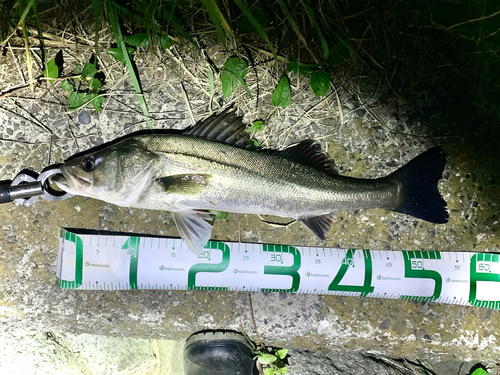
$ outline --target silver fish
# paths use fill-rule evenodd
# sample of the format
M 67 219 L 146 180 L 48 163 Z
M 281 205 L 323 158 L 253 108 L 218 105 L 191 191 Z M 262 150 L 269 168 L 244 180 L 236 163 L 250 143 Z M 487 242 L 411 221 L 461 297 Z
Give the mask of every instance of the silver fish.
M 404 213 L 434 223 L 444 223 L 449 220 L 446 205 L 437 188 L 446 160 L 445 152 L 439 147 L 430 149 L 386 177 L 375 179 L 358 179 L 338 175 L 333 162 L 314 141 L 307 140 L 282 151 L 263 150 L 255 147 L 240 118 L 229 110 L 213 116 L 182 132 L 138 132 L 70 159 L 60 167 L 62 174 L 52 178 L 59 188 L 72 194 L 86 196 L 125 207 L 171 211 L 180 234 L 193 252 L 200 253 L 210 237 L 212 227 L 207 221 L 210 217 L 206 210 L 215 210 L 251 214 L 265 214 L 298 219 L 323 240 L 332 222 L 332 212 L 340 210 L 378 208 Z

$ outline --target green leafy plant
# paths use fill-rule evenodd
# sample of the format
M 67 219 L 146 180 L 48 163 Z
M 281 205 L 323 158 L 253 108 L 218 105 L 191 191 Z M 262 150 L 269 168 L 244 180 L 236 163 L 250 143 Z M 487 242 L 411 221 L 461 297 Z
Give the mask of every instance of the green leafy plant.
M 306 76 L 310 76 L 313 72 L 317 71 L 320 67 L 318 64 L 305 64 L 301 63 L 291 60 L 289 60 L 286 72 L 292 72 Z
M 280 106 L 284 109 L 290 105 L 291 100 L 290 83 L 287 75 L 283 73 L 279 82 L 272 95 L 271 100 L 274 106 Z
M 329 88 L 330 82 L 330 77 L 328 73 L 325 69 L 320 69 L 320 65 L 316 64 L 302 64 L 295 61 L 290 60 L 287 68 L 287 72 L 292 72 L 303 75 L 310 78 L 310 85 L 317 98 L 324 96 L 327 92 Z M 347 52 L 341 48 L 343 47 L 337 47 L 340 52 L 335 51 L 330 54 L 330 58 L 339 63 L 341 63 L 346 55 L 340 55 Z
M 212 215 L 215 220 L 223 220 L 227 219 L 228 213 L 229 212 L 214 210 L 209 210 L 210 214 Z
M 317 98 L 321 97 L 325 95 L 329 88 L 330 82 L 330 78 L 328 74 L 324 69 L 312 73 L 311 77 L 310 82 L 311 87 Z
M 68 108 L 73 111 L 90 104 L 99 112 L 102 112 L 102 105 L 104 101 L 104 98 L 101 93 L 103 85 L 103 77 L 96 77 L 97 70 L 94 64 L 90 63 L 86 63 L 81 69 L 76 69 L 75 73 L 80 74 L 80 77 L 71 79 L 72 83 L 68 80 L 63 80 L 60 85 L 62 89 L 70 93 L 68 99 Z
M 288 353 L 288 349 L 273 349 L 271 352 L 274 354 L 267 353 L 263 353 L 259 351 L 254 351 L 255 357 L 254 357 L 257 361 L 262 367 L 264 371 L 263 372 L 259 371 L 261 374 L 268 375 L 274 375 L 287 374 L 288 370 L 287 367 L 283 361 L 286 357 Z
M 264 130 L 265 126 L 261 120 L 256 120 L 252 125 L 248 126 L 245 130 L 246 132 L 251 133 L 255 131 L 260 131 Z
M 128 36 L 124 36 L 123 41 L 127 44 L 134 47 L 142 47 L 142 48 L 146 47 L 150 45 L 150 36 L 146 33 L 137 33 L 139 34 L 135 34 Z
M 122 48 L 112 47 L 106 49 L 106 52 L 118 61 L 124 65 L 126 65 L 127 61 L 124 56 Z M 135 49 L 131 47 L 127 46 L 127 51 L 129 55 L 129 56 L 133 56 L 134 52 L 135 54 Z
M 42 73 L 45 77 L 49 78 L 48 81 L 53 83 L 54 79 L 55 79 L 59 77 L 59 69 L 56 63 L 55 59 L 51 59 L 51 60 L 47 62 L 46 66 Z
M 244 79 L 247 73 L 247 64 L 245 60 L 240 59 L 237 57 L 232 57 L 227 60 L 221 73 L 220 78 L 222 85 L 222 89 L 223 97 L 225 98 L 231 95 L 239 84 L 241 84 L 249 96 L 251 96 L 251 94 L 246 83 Z
M 472 371 L 470 375 L 488 375 L 488 373 L 484 368 L 480 367 L 476 368 L 476 369 Z
M 333 65 L 339 65 L 343 63 L 349 59 L 351 53 L 349 49 L 344 42 L 339 42 L 335 43 L 331 48 L 330 46 L 329 53 L 328 62 L 329 62 Z
M 288 372 L 286 362 L 286 358 L 288 354 L 288 349 L 284 348 L 279 348 L 267 347 L 261 342 L 257 346 L 243 331 L 243 334 L 253 351 L 254 357 L 259 374 L 264 375 L 274 375 L 287 374 Z

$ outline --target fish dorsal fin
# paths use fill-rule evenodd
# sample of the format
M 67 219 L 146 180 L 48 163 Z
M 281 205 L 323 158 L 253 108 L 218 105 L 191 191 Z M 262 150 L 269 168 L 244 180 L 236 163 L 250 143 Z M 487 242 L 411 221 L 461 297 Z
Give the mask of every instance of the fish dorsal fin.
M 246 126 L 242 121 L 242 117 L 236 115 L 235 111 L 231 108 L 218 114 L 214 114 L 192 126 L 183 132 L 184 135 L 194 136 L 211 140 L 215 140 L 240 147 L 250 149 L 256 148 L 253 141 L 245 130 Z
M 316 169 L 330 176 L 338 175 L 334 160 L 330 158 L 327 154 L 323 153 L 319 144 L 313 140 L 304 140 L 298 144 L 281 151 L 276 151 L 276 154 L 283 158 L 285 158 Z
M 322 240 L 326 239 L 325 233 L 330 229 L 332 222 L 332 214 L 328 213 L 323 215 L 310 217 L 302 217 L 298 219 L 303 222 L 306 226 Z

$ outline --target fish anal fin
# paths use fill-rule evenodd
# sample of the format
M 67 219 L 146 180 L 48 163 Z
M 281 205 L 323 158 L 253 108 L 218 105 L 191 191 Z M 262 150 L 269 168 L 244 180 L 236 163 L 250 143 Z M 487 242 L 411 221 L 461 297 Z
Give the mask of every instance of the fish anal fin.
M 194 195 L 202 193 L 207 187 L 210 179 L 212 175 L 204 174 L 184 174 L 182 175 L 176 175 L 161 177 L 156 179 L 156 182 L 160 184 L 164 189 L 168 193 L 188 195 Z
M 338 175 L 334 160 L 330 158 L 327 154 L 323 152 L 320 145 L 313 140 L 304 140 L 298 144 L 281 151 L 276 151 L 276 154 L 283 158 L 285 158 L 316 169 L 330 176 L 334 176 Z
M 183 131 L 183 135 L 193 136 L 217 141 L 249 149 L 254 149 L 256 148 L 253 141 L 245 130 L 246 126 L 243 122 L 241 116 L 237 116 L 234 109 L 230 108 L 218 114 L 214 114 Z
M 319 215 L 321 216 L 302 217 L 298 219 L 303 222 L 308 228 L 322 240 L 326 239 L 325 233 L 330 229 L 332 222 L 332 213 L 327 213 L 329 214 Z
M 201 254 L 203 251 L 205 246 L 210 239 L 211 235 L 212 227 L 206 220 L 210 220 L 210 216 L 207 212 L 191 210 L 185 210 L 187 211 L 176 212 L 172 212 L 173 218 L 181 238 L 185 241 L 191 251 L 196 254 Z

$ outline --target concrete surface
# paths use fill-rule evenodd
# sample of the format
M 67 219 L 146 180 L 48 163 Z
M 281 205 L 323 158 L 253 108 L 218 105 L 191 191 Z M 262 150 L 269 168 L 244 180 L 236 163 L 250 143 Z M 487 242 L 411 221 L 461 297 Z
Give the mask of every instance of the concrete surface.
M 113 375 L 183 375 L 183 353 L 184 341 L 114 338 L 106 336 L 85 334 L 77 335 L 49 332 L 44 334 L 16 330 L 6 331 L 2 329 L 0 333 L 0 345 L 3 354 L 0 368 L 1 374 L 25 375 L 54 374 Z M 351 375 L 368 374 L 391 375 L 426 375 L 430 374 L 443 375 L 451 374 L 458 375 L 467 375 L 478 362 L 413 360 L 401 358 L 390 358 L 371 353 L 358 353 L 350 351 L 338 351 L 290 349 L 288 360 L 289 375 Z M 499 367 L 489 363 L 488 369 L 491 374 L 497 373 Z
M 319 102 L 311 92 L 297 86 L 290 109 L 274 113 L 267 97 L 258 106 L 241 91 L 232 98 L 248 117 L 269 119 L 267 129 L 257 137 L 262 144 L 273 148 L 282 147 L 301 139 L 316 138 L 336 161 L 342 174 L 358 177 L 373 178 L 388 174 L 437 142 L 444 144 L 449 156 L 444 176 L 439 186 L 450 210 L 450 222 L 445 225 L 434 225 L 401 215 L 379 210 L 337 213 L 326 243 L 320 243 L 305 227 L 272 228 L 250 215 L 229 214 L 228 219 L 216 223 L 213 234 L 214 239 L 312 246 L 319 245 L 391 250 L 496 251 L 500 250 L 497 185 L 468 150 L 466 142 L 407 136 L 415 130 L 380 107 L 378 113 L 384 120 L 383 127 L 356 101 L 341 96 L 344 122 L 340 123 L 335 96 L 331 92 Z M 144 291 L 114 292 L 61 290 L 54 285 L 59 229 L 63 227 L 178 236 L 170 214 L 134 209 L 125 209 L 89 199 L 75 197 L 62 202 L 52 203 L 39 200 L 34 206 L 27 208 L 5 203 L 0 209 L 0 321 L 7 330 L 25 329 L 42 332 L 88 333 L 131 338 L 181 340 L 198 330 L 213 328 L 243 330 L 253 336 L 253 326 L 247 294 L 217 291 Z M 500 347 L 500 318 L 497 310 L 403 301 L 320 296 L 252 293 L 255 322 L 260 335 L 266 343 L 304 350 L 367 352 L 388 356 L 439 360 L 496 361 Z M 0 115 L 0 179 L 12 179 L 23 167 L 38 171 L 73 154 L 144 126 L 137 101 L 129 84 L 120 85 L 122 96 L 109 97 L 102 115 L 89 110 L 91 124 L 80 124 L 76 113 L 66 114 L 64 91 L 53 85 L 33 94 L 26 92 L 3 101 Z M 191 125 L 179 83 L 183 81 L 196 121 L 208 114 L 207 98 L 173 61 L 167 60 L 141 70 L 151 114 L 158 119 L 154 126 L 182 128 Z M 8 56 L 0 56 L 0 64 L 12 64 Z M 248 81 L 253 91 L 255 77 L 249 72 Z M 154 359 L 148 354 L 144 354 L 147 364 Z M 387 129 L 401 129 L 397 135 Z M 168 82 L 163 81 L 167 70 Z

